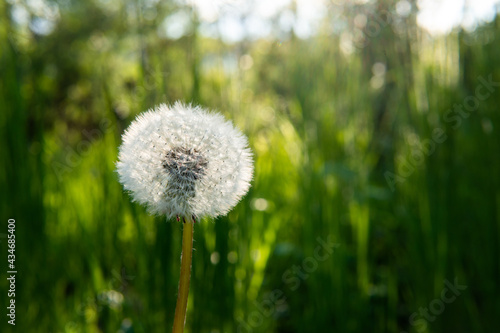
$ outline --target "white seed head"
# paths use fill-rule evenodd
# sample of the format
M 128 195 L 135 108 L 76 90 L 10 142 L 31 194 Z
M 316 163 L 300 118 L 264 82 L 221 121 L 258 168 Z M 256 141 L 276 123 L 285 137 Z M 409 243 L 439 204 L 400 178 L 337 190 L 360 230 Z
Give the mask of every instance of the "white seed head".
M 123 142 L 119 149 L 119 160 L 117 164 L 117 171 L 121 182 L 126 190 L 130 191 L 134 201 L 147 205 L 149 212 L 153 214 L 163 214 L 170 218 L 176 216 L 215 216 L 227 214 L 249 189 L 253 171 L 252 153 L 248 147 L 248 139 L 220 114 L 208 112 L 200 107 L 195 107 L 178 103 L 171 106 L 163 104 L 138 116 L 123 134 Z

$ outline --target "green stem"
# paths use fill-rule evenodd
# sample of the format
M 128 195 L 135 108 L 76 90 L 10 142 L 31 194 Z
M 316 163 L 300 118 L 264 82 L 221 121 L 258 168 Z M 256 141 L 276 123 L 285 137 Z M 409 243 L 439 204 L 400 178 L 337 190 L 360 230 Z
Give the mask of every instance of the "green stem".
M 191 217 L 185 219 L 183 226 L 182 252 L 181 257 L 181 265 L 179 285 L 178 294 L 173 327 L 173 333 L 182 333 L 184 329 L 188 299 L 191 270 L 192 257 L 193 239 L 193 228 L 194 222 Z

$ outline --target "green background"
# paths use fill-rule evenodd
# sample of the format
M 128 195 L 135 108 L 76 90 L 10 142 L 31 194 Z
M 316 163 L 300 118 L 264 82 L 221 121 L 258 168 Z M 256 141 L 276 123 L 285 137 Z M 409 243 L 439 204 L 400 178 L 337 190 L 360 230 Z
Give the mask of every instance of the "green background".
M 345 7 L 341 16 L 329 10 L 316 35 L 301 40 L 293 31 L 278 31 L 276 38 L 247 39 L 233 44 L 201 34 L 200 21 L 191 7 L 170 1 L 58 1 L 59 15 L 50 34 L 41 34 L 12 20 L 12 2 L 0 2 L 0 250 L 1 332 L 167 332 L 171 330 L 179 273 L 182 224 L 146 214 L 145 208 L 133 203 L 118 181 L 115 165 L 122 132 L 137 114 L 160 103 L 192 102 L 221 112 L 248 136 L 255 160 L 255 175 L 250 192 L 227 216 L 195 224 L 193 266 L 186 332 L 497 332 L 500 328 L 500 86 L 482 86 L 480 77 L 500 83 L 500 17 L 469 32 L 456 29 L 445 36 L 432 38 L 416 25 L 416 4 L 408 17 L 383 17 L 386 9 L 392 12 L 396 2 L 379 0 Z M 7 219 L 16 219 L 16 327 L 7 325 Z M 183 9 L 190 15 L 189 30 L 179 39 L 170 39 L 157 34 L 164 17 Z M 357 14 L 364 13 L 373 30 L 355 28 Z M 465 286 L 454 299 L 447 282 Z M 332 32 L 327 22 L 345 22 L 344 26 Z M 323 242 L 334 244 L 330 252 L 318 247 Z M 33 25 L 39 14 L 29 13 Z

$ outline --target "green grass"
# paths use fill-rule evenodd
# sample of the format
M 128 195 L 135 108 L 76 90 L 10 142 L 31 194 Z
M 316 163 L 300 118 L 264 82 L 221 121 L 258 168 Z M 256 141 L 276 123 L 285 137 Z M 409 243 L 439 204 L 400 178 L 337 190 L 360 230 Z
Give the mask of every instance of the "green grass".
M 432 42 L 396 34 L 387 26 L 363 48 L 349 55 L 342 52 L 338 36 L 322 33 L 305 41 L 293 36 L 279 43 L 263 40 L 231 45 L 195 34 L 174 41 L 157 38 L 155 21 L 140 26 L 136 21 L 124 23 L 125 8 L 109 13 L 92 3 L 68 6 L 52 34 L 35 38 L 8 20 L 8 4 L 0 4 L 0 155 L 3 167 L 0 171 L 0 213 L 5 234 L 8 218 L 16 218 L 16 301 L 17 317 L 15 329 L 1 319 L 1 332 L 118 332 L 161 332 L 171 330 L 179 272 L 182 228 L 179 223 L 148 215 L 143 207 L 133 203 L 119 184 L 114 165 L 122 131 L 138 113 L 161 102 L 192 101 L 222 112 L 248 135 L 255 160 L 255 175 L 250 192 L 228 216 L 195 224 L 192 278 L 186 329 L 190 332 L 492 332 L 498 331 L 500 264 L 500 86 L 458 125 L 446 117 L 449 109 L 475 94 L 479 76 L 500 82 L 500 49 L 494 39 L 478 41 L 477 36 L 499 36 L 500 19 L 481 27 L 475 34 L 455 33 Z M 385 172 L 399 174 L 418 143 L 432 138 L 437 127 L 443 130 L 447 138 L 391 190 Z M 437 306 L 446 281 L 455 282 L 468 287 L 437 316 L 425 324 L 419 308 Z M 372 65 L 379 61 L 387 66 L 383 85 L 374 88 Z M 6 260 L 2 259 L 0 286 L 4 310 L 7 304 Z M 337 244 L 324 260 L 317 259 L 319 239 Z M 236 67 L 242 54 L 250 54 L 254 65 L 247 70 Z M 0 238 L 1 257 L 7 259 L 6 238 Z M 235 69 L 224 70 L 229 58 L 237 62 Z M 172 10 L 159 6 L 159 14 Z

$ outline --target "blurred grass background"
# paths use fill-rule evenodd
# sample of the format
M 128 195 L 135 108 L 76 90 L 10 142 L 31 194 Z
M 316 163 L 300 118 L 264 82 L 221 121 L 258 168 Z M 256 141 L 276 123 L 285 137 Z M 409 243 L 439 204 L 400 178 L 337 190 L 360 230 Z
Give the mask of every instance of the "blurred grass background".
M 198 223 L 195 228 L 195 248 L 186 331 L 193 332 L 499 332 L 500 292 L 500 88 L 496 85 L 473 112 L 449 113 L 457 105 L 468 105 L 481 82 L 478 77 L 500 82 L 500 17 L 469 32 L 458 28 L 444 36 L 432 37 L 416 24 L 416 1 L 406 15 L 383 16 L 394 12 L 395 1 L 381 0 L 344 4 L 342 15 L 330 9 L 312 36 L 300 39 L 293 29 L 283 31 L 274 23 L 272 36 L 231 42 L 201 33 L 205 29 L 192 6 L 178 1 L 1 1 L 0 5 L 0 168 L 1 264 L 2 332 L 163 332 L 171 329 L 176 298 L 180 259 L 181 224 L 146 215 L 145 208 L 132 203 L 118 182 L 114 166 L 122 132 L 137 114 L 159 103 L 180 100 L 219 110 L 247 134 L 255 157 L 255 178 L 249 195 L 226 217 Z M 8 218 L 16 218 L 16 327 L 7 326 L 6 235 Z M 468 287 L 442 311 L 434 300 L 441 298 L 445 280 Z M 181 13 L 188 18 L 184 32 L 175 38 L 164 35 L 164 19 Z M 337 244 L 322 262 L 317 259 L 318 238 Z M 436 129 L 443 130 L 433 152 L 423 155 L 421 146 L 434 137 Z M 426 307 L 439 314 L 427 319 L 418 309 Z M 297 13 L 293 1 L 287 12 Z M 231 10 L 231 1 L 220 1 Z

